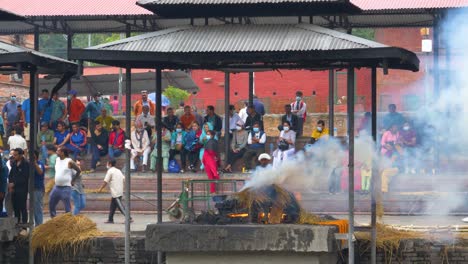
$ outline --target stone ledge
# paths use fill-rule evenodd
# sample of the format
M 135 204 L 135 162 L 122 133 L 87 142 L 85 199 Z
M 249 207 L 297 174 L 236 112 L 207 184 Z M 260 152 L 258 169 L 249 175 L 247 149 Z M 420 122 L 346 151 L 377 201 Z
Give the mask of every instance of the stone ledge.
M 181 252 L 227 252 L 250 251 L 291 252 L 307 252 L 311 253 L 328 252 L 336 252 L 336 245 L 334 235 L 337 231 L 337 227 L 331 226 L 291 225 L 257 225 L 253 224 L 245 225 L 200 225 L 178 224 L 151 224 L 147 226 L 146 235 L 145 247 L 147 251 Z
M 6 242 L 13 241 L 14 238 L 17 234 L 17 230 L 15 226 L 16 222 L 16 218 L 6 217 L 4 218 L 0 218 L 0 242 Z

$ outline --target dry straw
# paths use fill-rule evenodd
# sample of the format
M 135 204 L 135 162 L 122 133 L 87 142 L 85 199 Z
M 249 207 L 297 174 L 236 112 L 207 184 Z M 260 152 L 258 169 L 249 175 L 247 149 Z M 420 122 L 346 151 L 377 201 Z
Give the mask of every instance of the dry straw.
M 34 251 L 40 250 L 44 257 L 46 257 L 51 254 L 65 254 L 70 252 L 74 255 L 88 245 L 92 238 L 104 235 L 98 230 L 96 224 L 84 215 L 73 216 L 72 214 L 68 213 L 56 217 L 39 226 L 34 229 L 32 237 L 32 246 Z

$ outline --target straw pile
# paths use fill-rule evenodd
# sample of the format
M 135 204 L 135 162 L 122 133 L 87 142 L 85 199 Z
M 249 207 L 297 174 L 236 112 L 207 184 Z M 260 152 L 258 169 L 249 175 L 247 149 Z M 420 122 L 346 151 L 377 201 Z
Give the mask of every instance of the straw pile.
M 265 203 L 272 203 L 273 207 L 282 208 L 286 208 L 292 201 L 291 193 L 283 188 L 276 185 L 272 185 L 271 188 L 259 188 L 255 189 L 247 188 L 243 190 L 236 195 L 239 202 L 243 205 L 250 209 L 251 208 L 256 205 L 260 206 Z
M 72 214 L 68 213 L 56 217 L 35 228 L 32 235 L 32 246 L 34 251 L 40 250 L 43 255 L 46 256 L 53 253 L 56 254 L 64 254 L 72 249 L 71 251 L 74 255 L 88 245 L 91 239 L 103 234 L 97 229 L 96 223 L 95 223 L 84 215 L 73 216 Z

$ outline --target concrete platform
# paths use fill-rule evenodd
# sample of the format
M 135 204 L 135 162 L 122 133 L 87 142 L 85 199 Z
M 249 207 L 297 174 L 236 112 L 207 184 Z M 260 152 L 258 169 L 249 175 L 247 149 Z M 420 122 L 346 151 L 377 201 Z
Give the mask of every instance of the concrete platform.
M 15 226 L 16 222 L 16 218 L 6 217 L 8 218 L 0 218 L 0 242 L 6 242 L 13 241 L 14 238 L 17 234 L 17 230 Z
M 147 251 L 165 251 L 167 256 L 167 264 L 179 263 L 284 263 L 293 261 L 297 263 L 335 263 L 338 255 L 337 250 L 337 244 L 334 236 L 337 231 L 335 226 L 280 225 L 257 225 L 253 224 L 243 225 L 200 225 L 178 224 L 152 224 L 147 226 L 145 246 Z

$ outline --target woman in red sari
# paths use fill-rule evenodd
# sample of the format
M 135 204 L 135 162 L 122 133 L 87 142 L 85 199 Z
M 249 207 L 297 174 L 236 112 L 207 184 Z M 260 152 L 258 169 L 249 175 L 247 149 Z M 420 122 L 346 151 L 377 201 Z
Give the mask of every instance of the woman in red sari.
M 209 130 L 206 136 L 207 141 L 205 146 L 205 150 L 202 159 L 207 175 L 210 180 L 219 180 L 218 168 L 220 161 L 218 150 L 218 143 L 215 138 L 216 132 L 212 130 Z M 210 193 L 216 193 L 216 183 L 210 183 Z

